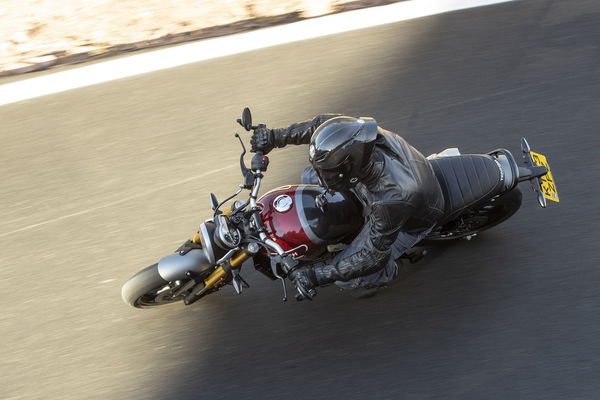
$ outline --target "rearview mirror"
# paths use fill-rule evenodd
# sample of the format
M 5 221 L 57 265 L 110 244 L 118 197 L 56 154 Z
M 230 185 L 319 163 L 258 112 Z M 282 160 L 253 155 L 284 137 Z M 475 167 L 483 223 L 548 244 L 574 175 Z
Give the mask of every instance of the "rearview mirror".
M 219 204 L 219 203 L 216 197 L 212 192 L 210 195 L 210 197 L 211 205 L 213 210 L 216 211 Z
M 249 132 L 252 128 L 252 118 L 250 110 L 247 106 L 243 111 L 241 120 L 239 120 L 240 124 Z

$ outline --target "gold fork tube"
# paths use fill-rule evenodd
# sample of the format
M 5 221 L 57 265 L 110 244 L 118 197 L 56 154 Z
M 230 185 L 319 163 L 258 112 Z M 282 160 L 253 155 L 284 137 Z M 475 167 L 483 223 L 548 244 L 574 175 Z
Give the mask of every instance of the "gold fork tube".
M 244 251 L 241 252 L 232 257 L 230 263 L 232 268 L 238 268 L 252 255 Z
M 224 268 L 220 266 L 216 270 L 212 272 L 204 282 L 205 288 L 209 288 L 220 282 L 225 279 L 228 273 Z M 244 250 L 233 256 L 230 261 L 231 268 L 239 268 L 252 254 Z
M 215 285 L 215 284 L 219 282 L 226 277 L 227 273 L 227 271 L 225 271 L 223 267 L 218 267 L 215 271 L 210 274 L 208 278 L 204 281 L 204 284 L 205 288 L 209 288 Z

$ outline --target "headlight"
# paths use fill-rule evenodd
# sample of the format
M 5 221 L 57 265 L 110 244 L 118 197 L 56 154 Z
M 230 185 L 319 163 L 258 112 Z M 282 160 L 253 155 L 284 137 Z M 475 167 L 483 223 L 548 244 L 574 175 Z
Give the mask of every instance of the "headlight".
M 225 254 L 225 251 L 218 247 L 213 239 L 215 230 L 215 224 L 212 220 L 208 220 L 200 225 L 199 230 L 201 238 L 201 243 L 202 249 L 211 264 L 215 264 L 217 260 Z

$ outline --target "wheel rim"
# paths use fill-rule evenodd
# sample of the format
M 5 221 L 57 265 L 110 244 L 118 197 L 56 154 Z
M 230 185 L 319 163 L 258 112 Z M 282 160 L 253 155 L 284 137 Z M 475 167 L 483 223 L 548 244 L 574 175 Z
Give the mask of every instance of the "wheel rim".
M 147 307 L 163 305 L 180 301 L 185 297 L 185 292 L 177 293 L 180 288 L 185 284 L 181 281 L 177 281 L 152 290 L 139 297 L 136 303 L 138 306 Z
M 441 240 L 450 240 L 468 237 L 493 227 L 501 223 L 509 218 L 519 210 L 521 203 L 522 196 L 519 188 L 514 188 L 508 192 L 489 200 L 475 209 L 466 212 L 459 218 L 448 222 L 437 228 L 428 235 L 426 239 L 434 241 Z
M 476 233 L 483 228 L 500 222 L 506 213 L 504 205 L 487 205 L 479 209 L 463 216 L 457 221 L 452 221 L 451 223 L 441 227 L 438 232 L 432 232 L 430 237 L 443 239 L 444 238 L 458 238 L 468 236 Z

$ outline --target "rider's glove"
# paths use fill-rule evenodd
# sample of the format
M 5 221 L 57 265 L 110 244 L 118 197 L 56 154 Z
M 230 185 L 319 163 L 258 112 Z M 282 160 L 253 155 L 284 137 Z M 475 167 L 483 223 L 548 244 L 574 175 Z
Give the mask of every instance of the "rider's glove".
M 315 288 L 317 285 L 317 279 L 314 270 L 311 266 L 302 266 L 294 269 L 289 273 L 289 278 L 294 284 L 300 295 L 297 299 L 300 300 L 306 299 L 310 300 L 317 295 Z
M 265 154 L 268 154 L 275 146 L 274 132 L 270 129 L 264 128 L 258 128 L 254 130 L 254 133 L 251 139 L 251 152 L 256 152 L 261 151 Z

